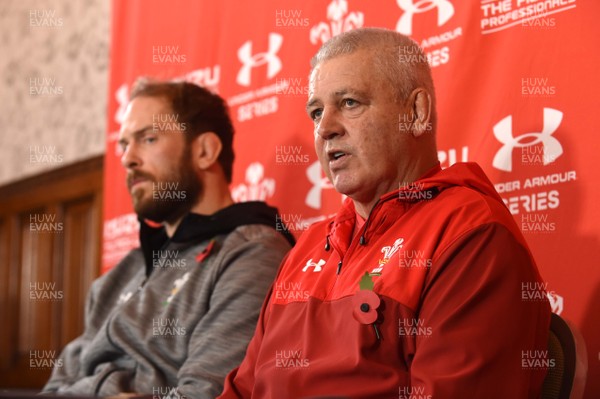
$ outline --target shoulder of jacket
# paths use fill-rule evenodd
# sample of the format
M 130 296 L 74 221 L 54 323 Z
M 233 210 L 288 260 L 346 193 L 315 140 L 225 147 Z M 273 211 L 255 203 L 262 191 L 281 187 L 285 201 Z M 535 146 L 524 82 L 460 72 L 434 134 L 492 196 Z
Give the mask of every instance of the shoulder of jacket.
M 282 233 L 278 231 L 273 227 L 261 224 L 251 224 L 239 226 L 232 231 L 225 237 L 223 245 L 237 245 L 249 242 L 255 242 L 267 240 L 282 241 L 287 243 L 287 242 Z
M 115 265 L 105 273 L 100 276 L 96 281 L 102 279 L 119 278 L 121 279 L 125 276 L 133 276 L 138 273 L 140 269 L 145 269 L 145 264 L 144 255 L 139 247 L 131 250 Z

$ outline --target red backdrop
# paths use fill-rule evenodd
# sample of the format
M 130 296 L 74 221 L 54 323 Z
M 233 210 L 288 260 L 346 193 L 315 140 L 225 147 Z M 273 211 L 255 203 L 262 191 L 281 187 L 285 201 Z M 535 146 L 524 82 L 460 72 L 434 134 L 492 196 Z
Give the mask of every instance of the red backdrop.
M 600 193 L 598 168 L 593 165 L 599 149 L 600 62 L 600 2 L 577 0 L 488 0 L 472 1 L 442 0 L 315 0 L 191 1 L 134 0 L 113 2 L 111 69 L 106 157 L 103 268 L 108 271 L 137 241 L 137 224 L 124 183 L 126 177 L 117 153 L 116 138 L 130 86 L 139 75 L 190 80 L 217 92 L 228 100 L 236 129 L 236 159 L 232 189 L 236 201 L 260 199 L 279 207 L 284 219 L 297 234 L 313 221 L 336 211 L 342 199 L 323 176 L 312 147 L 312 124 L 304 111 L 310 58 L 326 38 L 359 26 L 387 27 L 412 36 L 426 50 L 436 83 L 439 120 L 438 139 L 439 157 L 443 167 L 458 161 L 477 161 L 490 176 L 525 234 L 545 280 L 554 311 L 577 324 L 588 346 L 589 374 L 586 398 L 600 397 L 600 349 L 600 289 L 598 209 L 594 199 Z

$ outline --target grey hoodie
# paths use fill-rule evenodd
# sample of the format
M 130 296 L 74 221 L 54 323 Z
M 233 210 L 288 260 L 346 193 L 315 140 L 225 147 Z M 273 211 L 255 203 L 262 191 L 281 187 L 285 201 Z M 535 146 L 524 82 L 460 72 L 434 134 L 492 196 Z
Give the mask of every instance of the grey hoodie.
M 275 276 L 278 266 L 294 240 L 276 224 L 276 210 L 261 203 L 256 202 L 232 205 L 211 216 L 191 214 L 186 216 L 170 240 L 162 229 L 152 228 L 142 222 L 140 232 L 141 247 L 130 252 L 118 265 L 95 281 L 87 298 L 84 333 L 66 346 L 60 356 L 62 367 L 55 368 L 43 392 L 103 396 L 126 392 L 150 394 L 157 398 L 213 398 L 220 393 L 226 374 L 241 362 L 254 329 L 263 300 Z

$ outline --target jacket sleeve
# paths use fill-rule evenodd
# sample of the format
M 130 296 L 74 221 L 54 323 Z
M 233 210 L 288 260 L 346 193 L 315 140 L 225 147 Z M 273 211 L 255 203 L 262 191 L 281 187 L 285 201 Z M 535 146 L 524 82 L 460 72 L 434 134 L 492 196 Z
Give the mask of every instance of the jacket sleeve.
M 241 364 L 227 375 L 223 391 L 217 399 L 224 399 L 251 398 L 252 392 L 254 388 L 255 378 L 254 372 L 257 359 L 262 343 L 266 323 L 269 317 L 270 299 L 273 292 L 273 287 L 272 285 L 262 306 L 257 324 L 251 341 L 248 346 L 246 354 Z M 288 254 L 281 263 L 280 272 L 284 267 Z
M 195 327 L 190 339 L 188 358 L 178 372 L 178 392 L 184 398 L 214 398 L 222 391 L 224 376 L 242 361 L 256 325 L 262 303 L 273 281 L 282 258 L 291 247 L 283 241 L 269 239 L 259 242 L 248 242 L 239 246 L 237 250 L 227 255 L 224 268 L 215 285 L 210 301 L 210 308 Z
M 268 316 L 269 300 L 272 293 L 272 288 L 271 288 L 261 310 L 258 322 L 255 330 L 242 363 L 228 374 L 225 380 L 225 385 L 223 391 L 217 399 L 251 398 L 252 392 L 254 387 L 255 377 L 254 373 L 256 362 L 264 334 L 264 330 L 265 320 Z
M 479 227 L 464 234 L 448 246 L 433 263 L 425 285 L 418 315 L 419 321 L 430 328 L 430 334 L 417 336 L 415 352 L 411 367 L 411 392 L 438 399 L 453 398 L 538 398 L 545 373 L 544 362 L 529 362 L 525 359 L 546 356 L 550 311 L 549 303 L 543 292 L 530 293 L 531 287 L 543 285 L 536 267 L 527 248 L 504 226 L 494 223 Z

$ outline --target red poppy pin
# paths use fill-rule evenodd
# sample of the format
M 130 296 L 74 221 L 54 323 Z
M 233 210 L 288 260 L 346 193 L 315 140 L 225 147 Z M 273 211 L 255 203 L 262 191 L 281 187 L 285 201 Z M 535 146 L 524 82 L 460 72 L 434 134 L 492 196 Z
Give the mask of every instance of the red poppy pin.
M 196 257 L 196 261 L 199 263 L 201 263 L 211 252 L 215 244 L 215 240 L 211 240 L 209 243 L 202 252 L 198 253 L 198 255 Z
M 377 294 L 373 290 L 373 282 L 371 277 L 368 272 L 365 272 L 359 283 L 360 290 L 354 295 L 352 300 L 353 316 L 359 323 L 367 325 L 372 323 L 378 340 L 380 337 L 376 324 L 378 318 L 378 314 L 377 310 L 381 304 L 381 300 Z

